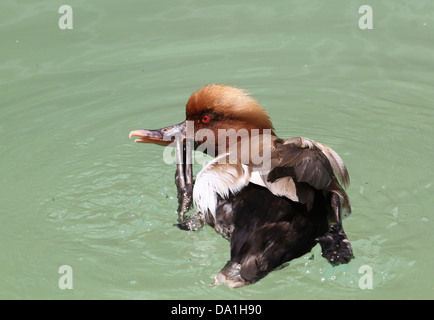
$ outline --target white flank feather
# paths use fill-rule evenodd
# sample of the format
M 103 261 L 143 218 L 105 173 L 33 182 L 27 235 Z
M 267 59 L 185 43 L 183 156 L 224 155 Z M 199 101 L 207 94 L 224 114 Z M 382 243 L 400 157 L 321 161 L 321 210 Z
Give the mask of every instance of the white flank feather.
M 193 201 L 195 206 L 198 210 L 206 215 L 211 213 L 215 221 L 216 219 L 217 195 L 227 199 L 231 193 L 236 194 L 249 183 L 250 175 L 250 170 L 247 166 L 240 164 L 233 164 L 227 163 L 228 159 L 229 153 L 225 153 L 211 160 L 197 175 L 195 185 L 193 191 Z
M 258 170 L 251 173 L 250 182 L 257 185 L 262 186 L 268 189 L 272 193 L 277 196 L 284 196 L 293 201 L 298 202 L 299 200 L 298 196 L 297 196 L 295 183 L 291 177 L 285 177 L 275 180 L 277 181 L 271 182 L 267 181 L 267 175 L 261 174 Z

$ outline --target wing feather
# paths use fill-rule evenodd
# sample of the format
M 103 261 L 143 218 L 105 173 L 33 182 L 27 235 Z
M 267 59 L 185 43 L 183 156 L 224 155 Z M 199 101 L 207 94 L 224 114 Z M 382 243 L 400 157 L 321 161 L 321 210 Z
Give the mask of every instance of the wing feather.
M 299 137 L 285 140 L 279 139 L 274 140 L 271 152 L 278 161 L 274 161 L 272 169 L 268 173 L 258 174 L 264 181 L 263 185 L 269 189 L 274 195 L 285 196 L 291 200 L 306 204 L 310 211 L 314 197 L 314 189 L 319 190 L 325 190 L 339 194 L 343 199 L 343 206 L 349 213 L 351 210 L 348 197 L 345 192 L 344 188 L 349 184 L 349 176 L 345 165 L 341 158 L 334 150 L 327 146 L 307 138 Z

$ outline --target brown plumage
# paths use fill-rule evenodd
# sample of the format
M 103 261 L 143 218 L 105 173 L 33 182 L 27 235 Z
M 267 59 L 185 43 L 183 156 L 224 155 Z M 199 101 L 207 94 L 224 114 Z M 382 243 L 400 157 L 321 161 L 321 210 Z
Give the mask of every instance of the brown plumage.
M 349 198 L 344 189 L 349 183 L 348 171 L 339 155 L 330 147 L 307 138 L 282 139 L 277 136 L 268 115 L 260 104 L 243 90 L 231 86 L 212 84 L 204 87 L 191 95 L 186 105 L 186 120 L 194 124 L 195 147 L 202 151 L 214 154 L 215 158 L 197 174 L 194 186 L 178 182 L 188 170 L 178 168 L 177 177 L 178 194 L 182 203 L 187 203 L 180 217 L 180 229 L 197 230 L 205 223 L 215 228 L 217 232 L 231 241 L 231 259 L 216 277 L 215 284 L 226 284 L 232 287 L 238 287 L 255 282 L 283 263 L 309 252 L 316 243 L 320 243 L 323 256 L 333 264 L 346 263 L 352 258 L 352 251 L 341 223 L 343 211 L 351 212 Z M 138 136 L 137 142 L 149 142 L 162 144 L 164 133 L 180 130 L 185 136 L 186 122 L 157 130 L 138 130 L 130 132 L 130 136 Z M 192 199 L 197 210 L 184 220 L 184 211 L 188 210 Z M 201 136 L 203 132 L 215 135 L 206 139 Z M 204 151 L 205 144 L 208 150 Z
M 243 90 L 235 87 L 216 84 L 206 86 L 199 90 L 194 92 L 190 97 L 186 105 L 186 119 L 193 119 L 207 111 L 221 116 L 225 121 L 232 120 L 237 120 L 261 129 L 269 129 L 274 130 L 273 126 L 267 114 L 260 104 L 247 93 Z

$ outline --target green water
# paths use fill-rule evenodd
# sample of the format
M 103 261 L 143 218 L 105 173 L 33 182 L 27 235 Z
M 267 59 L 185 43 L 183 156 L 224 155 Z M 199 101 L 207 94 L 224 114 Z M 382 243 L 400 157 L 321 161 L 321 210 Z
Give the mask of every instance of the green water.
M 58 27 L 59 7 L 67 1 L 22 1 L 1 0 L 0 8 L 0 299 L 395 299 L 434 298 L 433 230 L 434 80 L 434 5 L 431 0 L 333 1 L 113 1 L 68 1 L 73 10 L 73 30 L 63 30 Z M 163 127 L 184 120 L 184 105 L 190 93 L 208 83 L 225 83 L 245 88 L 264 105 L 281 137 L 306 136 L 330 145 L 342 156 L 350 171 L 351 185 L 348 190 L 354 213 L 343 223 L 357 257 L 348 265 L 332 267 L 321 257 L 319 247 L 252 286 L 239 289 L 207 286 L 229 258 L 229 243 L 208 227 L 198 232 L 184 232 L 175 228 L 177 203 L 173 168 L 164 163 L 160 146 L 133 144 L 127 134 L 134 129 Z M 369 3 L 373 9 L 373 30 L 360 30 L 358 7 Z M 59 288 L 59 268 L 62 264 L 72 266 L 73 289 Z M 372 267 L 373 288 L 361 290 L 359 268 L 364 265 Z

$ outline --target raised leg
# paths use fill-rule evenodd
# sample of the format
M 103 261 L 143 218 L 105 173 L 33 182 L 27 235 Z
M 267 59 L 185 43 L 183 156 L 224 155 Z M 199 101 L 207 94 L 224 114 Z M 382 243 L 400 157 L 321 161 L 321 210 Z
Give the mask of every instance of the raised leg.
M 194 181 L 193 183 L 192 170 L 192 166 L 191 161 L 187 161 L 187 156 L 186 149 L 181 142 L 176 144 L 177 164 L 177 169 L 175 175 L 175 183 L 177 187 L 178 207 L 178 222 L 180 223 L 184 222 L 184 216 L 189 210 L 192 204 Z
M 200 212 L 196 210 L 191 213 L 187 219 L 185 219 L 177 224 L 175 224 L 179 229 L 189 231 L 196 231 L 198 230 L 206 224 L 204 215 Z
M 329 217 L 329 230 L 322 236 L 317 238 L 316 241 L 321 245 L 322 251 L 322 256 L 328 260 L 333 265 L 346 264 L 354 257 L 350 243 L 343 229 L 341 217 L 341 204 L 339 195 L 335 193 L 331 193 L 330 204 L 331 211 Z
M 173 224 L 182 230 L 193 231 L 199 230 L 205 223 L 205 217 L 201 212 L 195 211 L 186 218 L 185 215 L 191 208 L 193 197 L 193 190 L 194 184 L 192 168 L 192 162 L 186 150 L 186 147 L 181 144 L 183 143 L 178 143 L 176 147 L 176 151 L 178 159 L 177 168 L 175 175 L 175 183 L 177 187 L 178 207 L 177 211 L 178 213 L 178 224 Z

